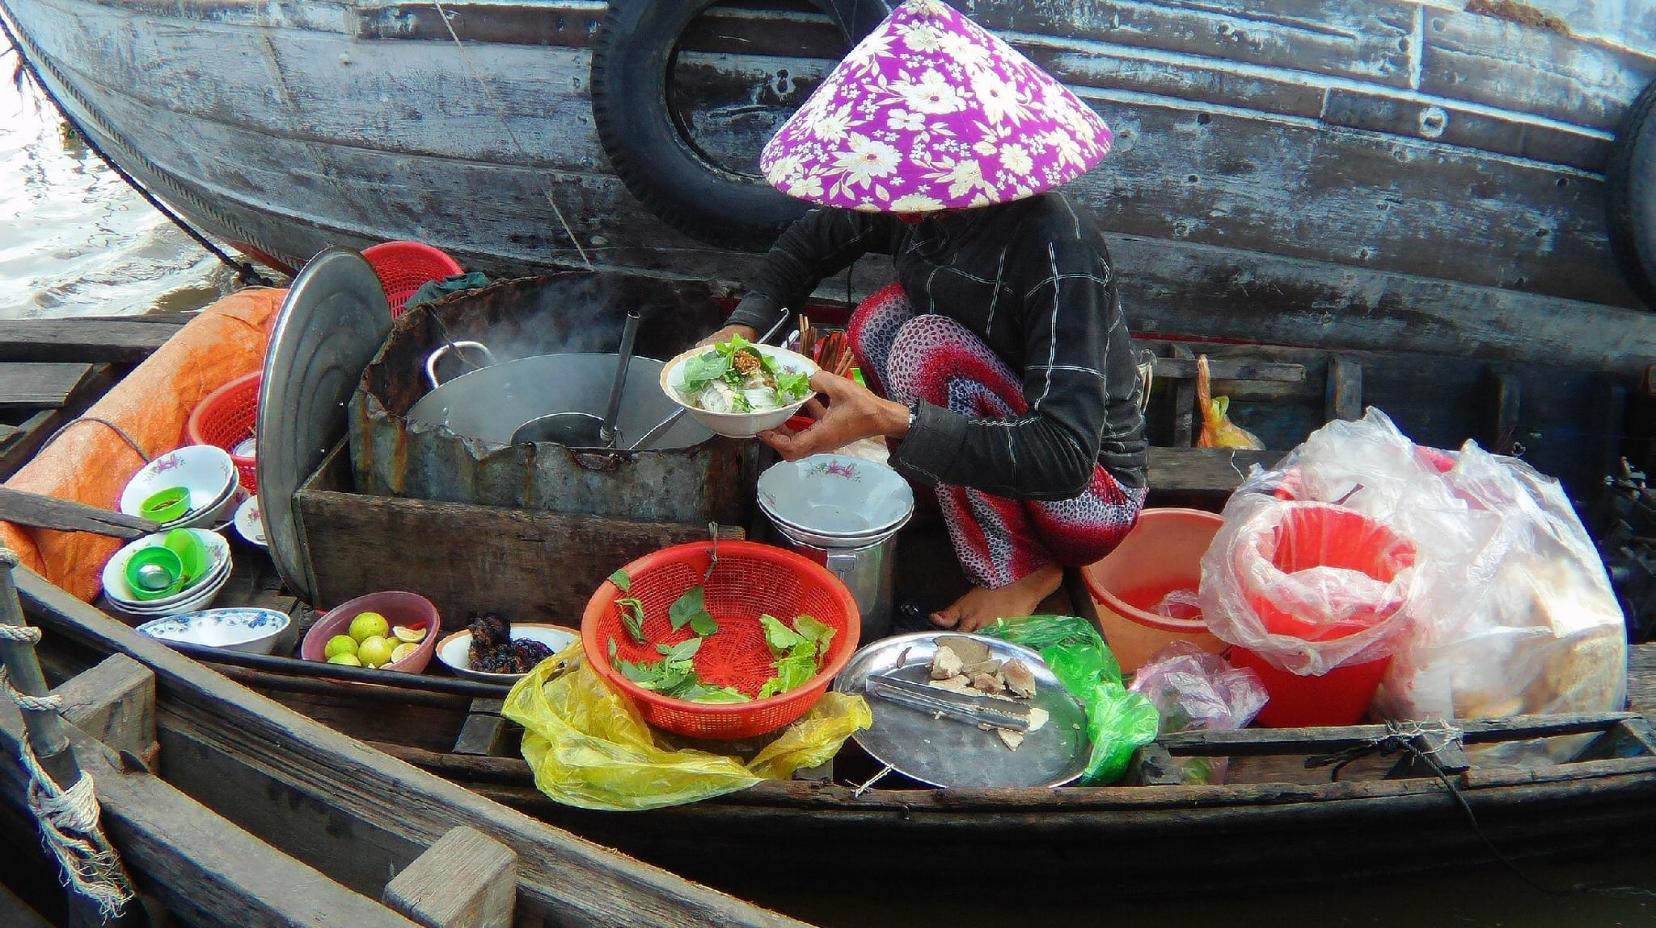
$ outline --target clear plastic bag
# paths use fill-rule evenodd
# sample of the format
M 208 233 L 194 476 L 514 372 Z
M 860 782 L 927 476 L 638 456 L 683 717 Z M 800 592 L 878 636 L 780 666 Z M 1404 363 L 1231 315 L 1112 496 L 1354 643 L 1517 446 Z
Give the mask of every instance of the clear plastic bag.
M 706 799 L 743 789 L 766 779 L 788 779 L 799 769 L 820 765 L 833 757 L 852 733 L 873 723 L 870 710 L 864 698 L 831 692 L 825 694 L 804 717 L 785 728 L 749 758 L 672 745 L 647 726 L 629 701 L 613 692 L 588 666 L 579 640 L 535 668 L 510 690 L 501 713 L 525 728 L 522 750 L 540 790 L 556 801 L 583 808 L 616 811 L 652 809 Z
M 1120 779 L 1136 750 L 1156 739 L 1160 720 L 1154 704 L 1140 694 L 1128 691 L 1123 684 L 1119 664 L 1092 623 L 1078 617 L 1047 615 L 1000 620 L 980 633 L 1035 649 L 1068 691 L 1082 702 L 1086 715 L 1091 748 L 1087 768 L 1080 781 L 1088 785 L 1105 785 Z
M 1232 730 L 1247 727 L 1269 698 L 1257 674 L 1249 669 L 1233 667 L 1221 657 L 1201 650 L 1190 642 L 1177 641 L 1170 644 L 1136 672 L 1129 690 L 1143 695 L 1160 711 L 1162 732 L 1197 730 Z M 1226 758 L 1180 757 L 1181 781 L 1188 784 L 1224 783 Z
M 1375 713 L 1390 719 L 1485 718 L 1530 713 L 1610 711 L 1625 702 L 1626 650 L 1624 620 L 1596 550 L 1560 485 L 1517 459 L 1489 454 L 1471 441 L 1455 454 L 1416 446 L 1381 412 L 1371 409 L 1362 420 L 1327 424 L 1271 471 L 1255 470 L 1226 507 L 1226 524 L 1204 564 L 1203 600 L 1208 619 L 1222 638 L 1250 647 L 1273 644 L 1251 620 L 1232 554 L 1240 536 L 1257 535 L 1249 520 L 1278 519 L 1283 508 L 1334 503 L 1415 542 L 1413 580 L 1393 618 L 1363 634 L 1333 640 L 1340 646 L 1284 662 L 1285 670 L 1393 655 L 1373 704 Z M 1560 756 L 1562 743 L 1546 753 L 1518 744 L 1494 752 L 1507 762 Z

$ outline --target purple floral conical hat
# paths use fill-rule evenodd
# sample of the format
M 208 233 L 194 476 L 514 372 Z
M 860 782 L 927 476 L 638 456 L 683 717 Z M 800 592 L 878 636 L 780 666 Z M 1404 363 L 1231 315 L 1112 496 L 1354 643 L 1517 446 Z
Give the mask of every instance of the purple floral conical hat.
M 786 194 L 819 204 L 867 211 L 922 212 L 987 205 L 1024 198 L 1059 186 L 1088 171 L 1109 152 L 1114 137 L 1103 120 L 1064 86 L 1003 41 L 939 0 L 908 0 L 852 51 L 764 147 L 759 163 L 765 178 Z

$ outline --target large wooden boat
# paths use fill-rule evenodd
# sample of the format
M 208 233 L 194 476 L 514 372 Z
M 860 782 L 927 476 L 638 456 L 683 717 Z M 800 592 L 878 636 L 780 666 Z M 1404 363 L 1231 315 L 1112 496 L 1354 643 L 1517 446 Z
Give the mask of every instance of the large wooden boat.
M 1133 328 L 1331 348 L 1400 350 L 1634 372 L 1656 348 L 1656 329 L 1616 270 L 1606 232 L 1604 176 L 1618 122 L 1656 70 L 1656 14 L 1641 0 L 1505 2 L 1425 0 L 1270 0 L 1260 3 L 961 0 L 960 6 L 1076 88 L 1119 132 L 1113 157 L 1072 188 L 1110 232 Z M 487 271 L 573 265 L 585 254 L 600 265 L 741 280 L 754 257 L 727 244 L 761 245 L 779 207 L 750 175 L 761 142 L 868 24 L 872 1 L 747 0 L 707 12 L 707 0 L 403 3 L 392 0 L 214 1 L 164 5 L 127 0 L 4 0 L 0 8 L 54 99 L 111 158 L 214 235 L 294 268 L 325 246 L 397 238 L 423 239 Z M 859 267 L 853 289 L 880 284 L 881 271 Z M 663 215 L 717 243 L 677 232 Z

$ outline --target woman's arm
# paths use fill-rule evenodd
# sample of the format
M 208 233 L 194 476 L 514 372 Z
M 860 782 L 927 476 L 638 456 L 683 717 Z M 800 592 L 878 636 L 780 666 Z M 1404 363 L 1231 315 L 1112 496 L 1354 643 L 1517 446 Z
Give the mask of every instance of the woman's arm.
M 798 307 L 823 279 L 841 270 L 857 257 L 869 252 L 890 252 L 898 221 L 891 215 L 823 208 L 813 209 L 789 226 L 764 258 L 758 272 L 748 283 L 748 291 L 727 321 L 727 326 L 745 325 L 762 332 L 770 328 L 788 307 Z

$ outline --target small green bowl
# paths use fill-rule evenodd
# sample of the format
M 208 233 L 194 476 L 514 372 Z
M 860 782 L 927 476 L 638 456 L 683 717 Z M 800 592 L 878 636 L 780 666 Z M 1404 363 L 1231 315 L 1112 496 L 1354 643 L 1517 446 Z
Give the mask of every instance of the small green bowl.
M 164 524 L 177 520 L 189 512 L 191 501 L 191 494 L 189 488 L 180 486 L 162 490 L 145 499 L 140 507 L 140 515 L 144 518 Z
M 183 565 L 184 586 L 187 587 L 205 574 L 210 566 L 210 555 L 206 546 L 191 529 L 173 529 L 164 536 L 163 546 L 177 555 Z
M 182 590 L 184 585 L 184 565 L 178 554 L 165 547 L 150 547 L 137 550 L 126 564 L 125 575 L 134 600 L 145 601 L 159 599 L 176 594 Z M 165 586 L 146 585 L 141 579 L 144 575 L 144 568 L 150 566 L 159 567 L 167 579 Z

